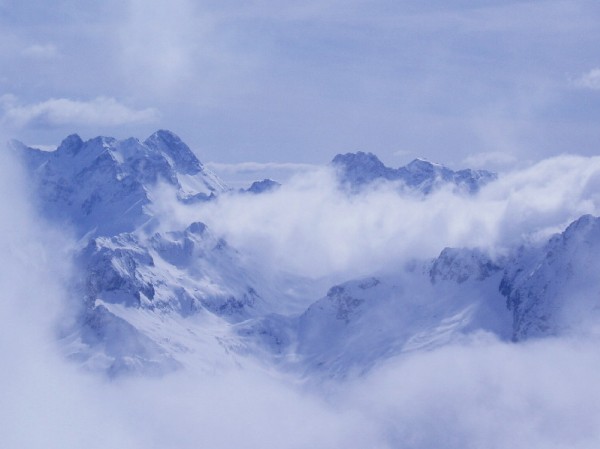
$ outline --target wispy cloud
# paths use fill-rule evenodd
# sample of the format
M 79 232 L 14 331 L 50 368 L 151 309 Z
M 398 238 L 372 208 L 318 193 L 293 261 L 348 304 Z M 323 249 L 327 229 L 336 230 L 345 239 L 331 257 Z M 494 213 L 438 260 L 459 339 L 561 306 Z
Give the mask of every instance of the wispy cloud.
M 15 96 L 6 95 L 0 98 L 0 105 L 4 110 L 2 117 L 2 121 L 5 125 L 18 128 L 29 127 L 38 127 L 75 126 L 79 125 L 88 126 L 114 126 L 118 125 L 151 123 L 157 121 L 160 113 L 155 108 L 134 109 L 121 103 L 116 99 L 108 97 L 99 97 L 86 101 L 63 98 L 53 98 L 39 103 L 29 104 L 20 104 Z
M 46 44 L 35 44 L 28 46 L 24 48 L 22 53 L 26 56 L 35 59 L 46 60 L 53 59 L 59 56 L 59 52 L 56 46 L 50 42 Z
M 600 68 L 595 68 L 583 74 L 578 78 L 573 81 L 573 83 L 576 87 L 593 90 L 600 90 Z

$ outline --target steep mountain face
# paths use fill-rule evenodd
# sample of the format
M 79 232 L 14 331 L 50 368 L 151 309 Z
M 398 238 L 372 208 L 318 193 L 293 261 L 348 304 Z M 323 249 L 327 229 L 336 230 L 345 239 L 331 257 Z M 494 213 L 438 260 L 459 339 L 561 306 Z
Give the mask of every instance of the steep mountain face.
M 513 314 L 513 339 L 517 341 L 529 338 L 584 330 L 594 325 L 600 315 L 600 280 L 597 269 L 600 251 L 600 219 L 586 214 L 574 222 L 563 232 L 554 236 L 542 247 L 522 247 L 507 266 L 499 289 L 507 299 L 507 305 Z
M 149 236 L 124 233 L 111 237 L 99 237 L 91 239 L 80 255 L 81 265 L 85 264 L 86 278 L 85 291 L 91 301 L 101 297 L 103 302 L 120 304 L 153 310 L 173 311 L 185 317 L 204 308 L 235 321 L 250 315 L 260 299 L 253 287 L 249 274 L 243 269 L 237 253 L 222 240 L 214 237 L 204 224 L 196 222 L 183 231 L 175 231 L 164 233 L 155 233 Z
M 487 171 L 466 169 L 455 171 L 441 165 L 432 163 L 421 159 L 415 159 L 406 166 L 395 169 L 386 166 L 372 153 L 357 152 L 357 153 L 338 154 L 332 161 L 332 165 L 336 169 L 340 182 L 356 192 L 368 185 L 378 181 L 397 181 L 410 188 L 427 194 L 444 185 L 452 185 L 459 190 L 469 193 L 475 193 L 484 185 L 497 178 L 497 174 Z
M 265 299 L 258 293 L 256 285 L 262 285 L 255 270 L 245 265 L 237 252 L 200 222 L 192 223 L 184 229 L 162 230 L 151 210 L 154 189 L 161 184 L 173 193 L 174 200 L 185 204 L 195 201 L 205 201 L 229 189 L 218 177 L 206 169 L 187 146 L 170 131 L 158 131 L 143 142 L 133 139 L 120 141 L 104 136 L 84 142 L 76 135 L 68 136 L 55 152 L 45 152 L 15 144 L 32 176 L 44 214 L 61 224 L 67 223 L 80 239 L 75 261 L 80 270 L 74 293 L 82 300 L 75 327 L 63 330 L 69 356 L 95 369 L 99 368 L 113 375 L 131 371 L 153 373 L 172 370 L 181 365 L 174 355 L 184 347 L 180 343 L 173 349 L 170 342 L 182 339 L 170 335 L 168 326 L 158 333 L 146 327 L 143 322 L 209 314 L 226 323 L 239 321 L 263 312 Z

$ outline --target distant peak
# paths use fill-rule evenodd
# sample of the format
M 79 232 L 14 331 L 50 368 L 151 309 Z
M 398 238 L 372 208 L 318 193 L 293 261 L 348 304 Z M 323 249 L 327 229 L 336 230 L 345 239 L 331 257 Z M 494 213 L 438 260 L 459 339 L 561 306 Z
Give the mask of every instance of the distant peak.
M 410 162 L 410 163 L 406 165 L 406 168 L 421 169 L 426 168 L 428 169 L 434 167 L 442 167 L 442 165 L 441 164 L 433 163 L 425 159 L 421 158 L 415 158 L 415 159 Z
M 160 152 L 169 158 L 177 172 L 185 174 L 195 174 L 202 170 L 202 165 L 188 146 L 174 133 L 168 130 L 158 130 L 146 139 L 144 144 L 153 149 Z
M 89 140 L 88 142 L 92 144 L 97 144 L 105 146 L 113 146 L 117 141 L 118 140 L 113 137 L 103 136 L 98 136 L 94 138 Z
M 150 136 L 148 137 L 147 141 L 152 140 L 157 140 L 159 139 L 166 142 L 172 142 L 179 143 L 179 142 L 183 143 L 179 136 L 170 130 L 160 129 L 155 132 Z
M 261 181 L 257 181 L 253 182 L 251 186 L 245 192 L 253 193 L 257 194 L 273 190 L 281 187 L 281 184 L 268 178 Z
M 394 175 L 393 170 L 388 167 L 372 153 L 367 153 L 360 151 L 355 153 L 337 154 L 332 161 L 332 165 L 338 170 L 338 175 L 342 181 L 350 185 L 355 189 L 376 179 L 382 178 L 385 179 L 391 179 Z
M 338 178 L 342 183 L 350 185 L 353 191 L 359 190 L 362 186 L 378 180 L 403 181 L 406 186 L 415 188 L 427 194 L 443 183 L 449 183 L 473 193 L 477 192 L 479 188 L 491 180 L 496 179 L 496 175 L 491 172 L 466 170 L 454 171 L 443 165 L 431 162 L 422 158 L 416 158 L 405 166 L 396 169 L 386 166 L 376 155 L 360 151 L 355 153 L 337 154 L 331 164 L 336 168 Z
M 332 161 L 333 165 L 377 165 L 384 166 L 384 165 L 375 154 L 369 152 L 367 153 L 360 151 L 353 153 L 340 154 L 336 155 Z
M 64 139 L 58 147 L 56 151 L 63 152 L 68 152 L 72 154 L 76 154 L 80 150 L 84 143 L 80 136 L 77 134 L 71 134 Z

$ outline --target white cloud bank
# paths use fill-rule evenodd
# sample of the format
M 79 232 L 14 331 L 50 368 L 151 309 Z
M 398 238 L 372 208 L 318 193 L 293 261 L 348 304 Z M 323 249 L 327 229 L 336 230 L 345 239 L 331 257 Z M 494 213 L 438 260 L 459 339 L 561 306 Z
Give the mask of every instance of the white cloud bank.
M 2 121 L 6 126 L 20 128 L 32 126 L 37 127 L 76 126 L 94 126 L 98 127 L 150 123 L 157 121 L 160 113 L 154 108 L 149 108 L 137 110 L 129 107 L 110 97 L 98 97 L 88 101 L 74 100 L 66 98 L 53 98 L 36 104 L 20 104 L 17 98 L 11 95 L 4 95 L 0 100 L 0 105 L 4 110 L 2 116 Z
M 542 161 L 527 168 L 506 172 L 496 181 L 483 188 L 477 196 L 459 195 L 443 189 L 425 198 L 409 194 L 399 195 L 394 187 L 377 186 L 358 195 L 350 196 L 339 189 L 331 171 L 325 168 L 297 174 L 276 191 L 256 196 L 231 195 L 194 207 L 179 207 L 170 199 L 159 202 L 165 221 L 173 229 L 194 221 L 205 221 L 215 232 L 222 232 L 228 242 L 245 254 L 253 254 L 259 266 L 279 269 L 315 278 L 331 276 L 340 281 L 382 270 L 394 270 L 412 258 L 436 257 L 444 247 L 482 247 L 501 252 L 528 239 L 544 239 L 554 232 L 558 232 L 584 213 L 600 214 L 600 157 L 583 157 L 566 155 Z

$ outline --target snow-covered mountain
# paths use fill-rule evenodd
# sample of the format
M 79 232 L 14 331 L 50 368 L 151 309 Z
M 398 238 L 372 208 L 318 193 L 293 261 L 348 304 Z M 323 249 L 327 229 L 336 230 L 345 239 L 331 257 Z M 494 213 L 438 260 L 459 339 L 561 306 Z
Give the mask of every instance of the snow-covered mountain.
M 594 270 L 600 249 L 600 219 L 585 215 L 543 245 L 528 245 L 500 258 L 477 248 L 446 248 L 435 259 L 420 258 L 402 267 L 333 285 L 323 297 L 303 297 L 298 308 L 298 286 L 305 281 L 289 273 L 269 273 L 225 241 L 218 229 L 211 229 L 192 211 L 196 202 L 219 201 L 220 196 L 239 195 L 240 201 L 251 201 L 255 194 L 278 189 L 280 185 L 270 180 L 259 181 L 246 191 L 236 192 L 203 166 L 188 146 L 170 131 L 159 131 L 145 140 L 99 137 L 85 142 L 76 135 L 68 136 L 54 152 L 44 152 L 15 142 L 12 147 L 21 155 L 30 174 L 41 209 L 47 218 L 69 226 L 77 237 L 74 259 L 77 270 L 72 291 L 76 307 L 74 321 L 60 330 L 66 354 L 86 367 L 116 376 L 128 372 L 159 374 L 183 367 L 191 360 L 202 360 L 208 370 L 221 363 L 237 364 L 242 357 L 252 356 L 283 369 L 307 375 L 339 377 L 364 372 L 387 358 L 438 347 L 480 331 L 505 340 L 520 340 L 565 332 L 598 321 L 592 319 L 600 308 L 600 283 Z M 444 185 L 472 195 L 497 177 L 492 172 L 467 170 L 454 171 L 419 159 L 399 169 L 388 168 L 371 153 L 350 153 L 333 158 L 339 180 L 349 188 L 349 196 L 372 182 L 393 181 L 425 195 Z M 190 222 L 170 229 L 155 212 L 156 191 L 168 191 L 179 206 L 189 209 Z
M 17 143 L 12 144 L 23 158 L 36 186 L 37 197 L 46 216 L 72 228 L 79 239 L 75 260 L 78 272 L 74 294 L 79 295 L 81 307 L 75 328 L 63 329 L 69 355 L 89 365 L 115 374 L 131 370 L 157 372 L 179 366 L 169 347 L 174 339 L 166 326 L 162 333 L 154 334 L 142 330 L 144 326 L 131 324 L 150 312 L 160 320 L 167 316 L 184 317 L 204 312 L 214 314 L 225 322 L 238 321 L 263 312 L 266 306 L 256 286 L 266 284 L 257 280 L 257 271 L 245 266 L 238 253 L 201 222 L 192 222 L 185 228 L 159 232 L 157 220 L 152 211 L 153 195 L 158 186 L 173 192 L 173 200 L 186 204 L 196 201 L 205 201 L 230 190 L 217 176 L 205 168 L 189 148 L 174 133 L 159 130 L 143 142 L 133 139 L 119 141 L 112 138 L 100 137 L 84 142 L 76 135 L 68 136 L 54 152 L 45 152 Z
M 458 189 L 470 193 L 475 193 L 484 185 L 497 178 L 497 174 L 483 170 L 462 169 L 458 171 L 454 171 L 442 165 L 432 163 L 422 159 L 416 159 L 405 166 L 396 169 L 386 166 L 372 153 L 357 152 L 336 155 L 332 161 L 332 165 L 337 171 L 338 177 L 341 183 L 347 186 L 353 191 L 358 191 L 362 188 L 377 181 L 394 181 L 399 182 L 408 187 L 427 194 L 444 185 L 452 185 Z
M 55 151 L 49 152 L 27 147 L 19 142 L 12 143 L 24 160 L 38 186 L 37 194 L 46 215 L 71 224 L 80 236 L 92 231 L 96 235 L 114 235 L 120 232 L 130 232 L 152 219 L 146 207 L 151 203 L 150 190 L 160 181 L 170 186 L 176 191 L 178 199 L 183 202 L 206 200 L 229 189 L 216 175 L 202 165 L 190 149 L 172 132 L 159 130 L 143 142 L 134 138 L 119 140 L 108 137 L 98 137 L 85 142 L 77 135 L 67 136 Z
M 530 338 L 576 331 L 593 331 L 600 316 L 600 279 L 597 266 L 600 259 L 600 218 L 584 215 L 573 223 L 563 232 L 554 236 L 545 244 L 539 247 L 522 247 L 507 266 L 499 289 L 507 299 L 507 305 L 513 314 L 513 339 L 517 341 Z
M 255 337 L 264 347 L 268 347 L 283 367 L 299 371 L 307 375 L 317 372 L 330 377 L 344 377 L 350 374 L 364 372 L 383 360 L 407 352 L 431 349 L 460 339 L 470 333 L 480 331 L 490 332 L 503 339 L 509 339 L 511 326 L 510 314 L 497 287 L 503 274 L 500 266 L 478 250 L 458 250 L 446 249 L 435 260 L 412 263 L 397 273 L 349 281 L 332 287 L 325 296 L 312 304 L 300 316 L 288 317 L 272 315 L 238 324 L 242 335 Z

